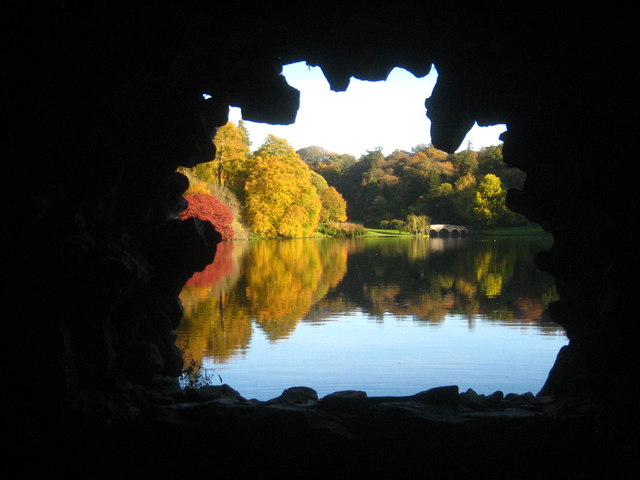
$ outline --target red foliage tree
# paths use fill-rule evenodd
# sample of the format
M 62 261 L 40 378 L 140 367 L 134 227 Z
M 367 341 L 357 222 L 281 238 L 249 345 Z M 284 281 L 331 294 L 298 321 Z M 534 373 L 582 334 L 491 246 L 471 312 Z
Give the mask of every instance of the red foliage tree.
M 194 287 L 209 286 L 214 287 L 218 285 L 222 280 L 233 272 L 234 262 L 233 254 L 234 246 L 234 242 L 221 242 L 217 247 L 216 254 L 213 262 L 206 267 L 203 271 L 195 272 L 186 284 L 189 287 Z
M 204 193 L 196 193 L 185 197 L 188 202 L 188 206 L 180 215 L 181 219 L 196 217 L 211 222 L 222 236 L 223 240 L 232 239 L 235 235 L 235 231 L 231 225 L 234 219 L 233 215 L 229 207 L 218 200 L 215 196 Z

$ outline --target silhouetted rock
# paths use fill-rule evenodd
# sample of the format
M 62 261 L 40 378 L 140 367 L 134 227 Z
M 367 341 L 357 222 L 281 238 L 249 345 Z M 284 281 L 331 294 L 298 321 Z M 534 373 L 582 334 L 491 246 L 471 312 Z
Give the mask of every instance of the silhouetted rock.
M 22 170 L 9 178 L 22 180 L 18 228 L 8 219 L 9 236 L 20 248 L 8 250 L 22 264 L 16 303 L 22 309 L 14 321 L 25 327 L 12 341 L 25 346 L 15 356 L 22 374 L 17 389 L 23 466 L 46 464 L 51 472 L 100 470 L 113 478 L 198 471 L 232 474 L 277 471 L 280 477 L 334 474 L 407 477 L 417 475 L 539 477 L 553 471 L 572 479 L 589 476 L 603 459 L 620 479 L 628 473 L 637 429 L 630 419 L 638 401 L 627 390 L 637 382 L 637 336 L 633 334 L 636 286 L 625 277 L 637 249 L 631 230 L 637 187 L 631 164 L 635 150 L 635 79 L 632 75 L 633 14 L 610 4 L 598 9 L 535 8 L 424 4 L 419 11 L 395 6 L 279 8 L 230 4 L 155 6 L 93 7 L 64 3 L 30 9 L 8 47 L 13 63 L 6 68 L 18 81 L 7 90 L 16 114 L 8 122 L 21 131 L 7 160 Z M 379 81 L 396 65 L 423 76 L 434 62 L 440 78 L 427 105 L 434 147 L 454 152 L 470 126 L 507 123 L 503 152 L 505 161 L 528 174 L 523 190 L 509 192 L 507 204 L 554 235 L 553 248 L 538 257 L 538 265 L 556 278 L 560 300 L 550 306 L 550 315 L 565 327 L 570 341 L 560 354 L 543 391 L 545 402 L 498 393 L 484 397 L 466 391 L 456 403 L 452 388 L 422 394 L 412 399 L 370 399 L 361 391 L 324 396 L 315 406 L 300 407 L 298 390 L 267 406 L 205 390 L 214 400 L 187 403 L 156 380 L 179 375 L 183 362 L 172 333 L 182 317 L 178 293 L 190 275 L 212 261 L 219 235 L 209 223 L 175 220 L 186 184 L 175 169 L 211 160 L 215 152 L 211 139 L 216 127 L 226 123 L 229 105 L 240 106 L 248 119 L 280 123 L 293 122 L 300 96 L 279 74 L 283 64 L 303 60 L 322 67 L 333 89 L 345 89 L 351 77 Z M 36 283 L 40 291 L 36 301 L 26 291 Z
M 197 388 L 190 388 L 186 389 L 186 397 L 188 401 L 201 403 L 213 400 L 223 399 L 236 400 L 246 400 L 236 390 L 227 385 L 215 386 L 208 386 L 207 385 Z
M 322 408 L 335 411 L 346 412 L 356 412 L 365 408 L 368 406 L 366 392 L 349 390 L 351 391 L 340 391 L 324 396 L 319 402 L 319 406 Z
M 458 386 L 444 386 L 430 389 L 426 391 L 418 393 L 413 397 L 418 401 L 438 405 L 455 405 L 460 402 Z
M 300 405 L 314 405 L 318 400 L 318 396 L 316 391 L 308 387 L 300 386 L 298 387 L 292 387 L 285 389 L 280 396 L 269 401 L 268 403 L 276 403 Z

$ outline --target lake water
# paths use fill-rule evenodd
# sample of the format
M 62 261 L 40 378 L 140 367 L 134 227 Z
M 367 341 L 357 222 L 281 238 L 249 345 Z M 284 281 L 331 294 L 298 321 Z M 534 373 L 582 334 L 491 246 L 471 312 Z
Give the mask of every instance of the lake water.
M 214 261 L 205 271 L 195 274 L 180 294 L 186 315 L 178 331 L 178 344 L 209 383 L 230 385 L 246 398 L 266 400 L 279 396 L 289 386 L 313 387 L 320 397 L 339 390 L 364 390 L 369 396 L 411 395 L 436 386 L 453 385 L 487 394 L 500 390 L 506 393 L 537 392 L 542 386 L 560 348 L 568 342 L 563 329 L 547 317 L 545 305 L 556 297 L 553 279 L 537 269 L 532 262 L 535 254 L 550 247 L 550 237 L 519 237 L 495 239 L 382 237 L 355 239 L 315 239 L 236 241 L 221 243 Z

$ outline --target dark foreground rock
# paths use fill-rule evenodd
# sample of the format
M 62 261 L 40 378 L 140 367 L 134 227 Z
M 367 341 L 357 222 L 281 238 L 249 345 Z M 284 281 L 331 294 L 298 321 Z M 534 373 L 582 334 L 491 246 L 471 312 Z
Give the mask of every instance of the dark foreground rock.
M 554 478 L 590 478 L 596 467 L 606 464 L 612 473 L 625 459 L 610 456 L 609 441 L 599 428 L 597 410 L 593 404 L 582 399 L 496 393 L 482 396 L 471 390 L 459 393 L 456 386 L 439 387 L 407 397 L 368 397 L 365 392 L 353 391 L 337 392 L 319 399 L 314 389 L 294 386 L 268 402 L 243 398 L 240 393 L 226 385 L 173 392 L 174 401 L 170 403 L 171 389 L 160 382 L 164 395 L 157 395 L 134 415 L 120 415 L 116 406 L 110 418 L 59 419 L 59 428 L 32 453 L 32 458 L 42 457 L 57 472 L 71 472 L 110 478 L 172 478 L 183 475 L 231 475 L 235 478 L 268 474 L 283 478 L 472 478 L 547 478 L 552 469 Z

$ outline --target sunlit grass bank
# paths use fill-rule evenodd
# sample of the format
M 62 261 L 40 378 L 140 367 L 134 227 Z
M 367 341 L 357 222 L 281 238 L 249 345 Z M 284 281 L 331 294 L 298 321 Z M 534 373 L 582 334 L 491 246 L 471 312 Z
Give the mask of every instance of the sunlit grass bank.
M 410 233 L 398 230 L 392 229 L 379 229 L 367 228 L 365 235 L 367 237 L 371 237 L 392 236 L 396 237 L 399 236 L 416 236 Z

